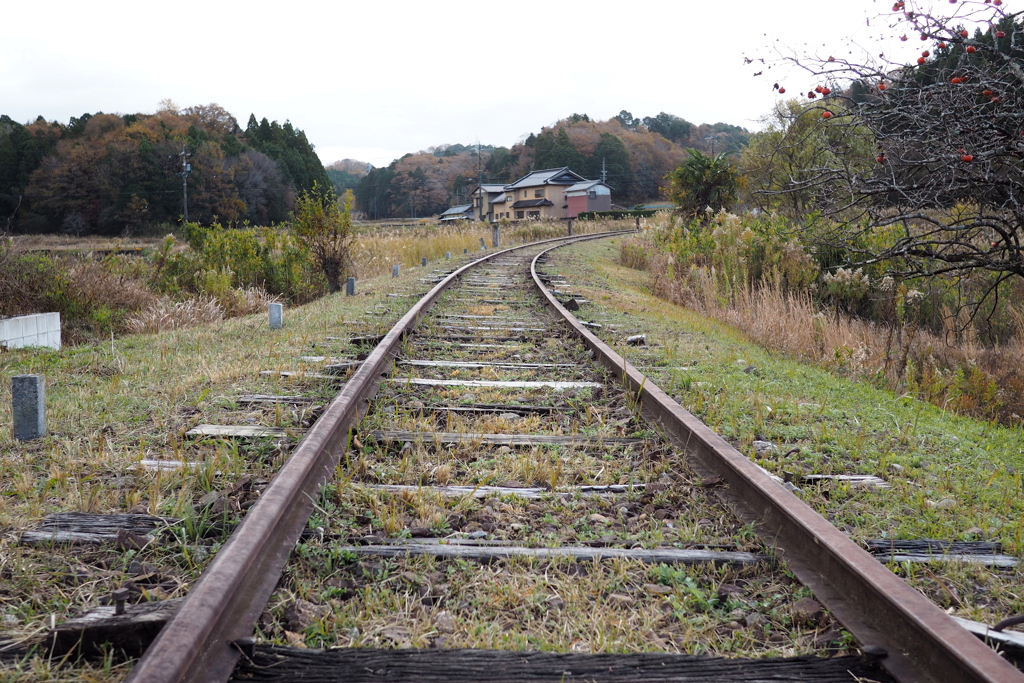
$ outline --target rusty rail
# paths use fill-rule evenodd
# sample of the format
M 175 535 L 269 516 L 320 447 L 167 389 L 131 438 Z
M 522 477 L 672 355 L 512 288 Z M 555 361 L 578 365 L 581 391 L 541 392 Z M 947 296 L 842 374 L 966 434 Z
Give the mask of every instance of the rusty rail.
M 869 651 L 884 649 L 883 665 L 902 681 L 1024 681 L 1024 676 L 785 489 L 768 478 L 746 458 L 681 407 L 577 321 L 540 283 L 533 260 L 533 276 L 551 308 L 560 314 L 596 355 L 640 399 L 643 411 L 663 428 L 668 437 L 688 453 L 696 468 L 717 474 L 728 484 L 731 501 L 743 517 L 756 521 L 764 537 L 772 540 L 793 571 Z M 216 557 L 127 679 L 134 682 L 227 681 L 241 653 L 235 644 L 249 637 L 313 508 L 313 499 L 331 475 L 348 445 L 349 432 L 363 414 L 403 340 L 443 292 L 472 267 L 529 245 L 499 251 L 457 269 L 434 287 L 401 318 L 341 390 Z M 589 235 L 548 241 L 556 244 L 594 239 L 608 235 Z
M 313 500 L 332 475 L 347 446 L 351 428 L 358 422 L 400 347 L 401 340 L 415 327 L 441 294 L 471 268 L 505 254 L 547 242 L 565 242 L 605 237 L 607 233 L 541 241 L 494 252 L 454 271 L 436 285 L 405 314 L 363 362 L 300 443 L 264 493 L 213 560 L 175 614 L 126 679 L 133 683 L 167 683 L 183 681 L 227 681 L 241 653 L 235 644 L 249 637 L 313 509 Z
M 558 313 L 596 355 L 596 360 L 610 370 L 639 400 L 645 416 L 661 426 L 671 441 L 686 452 L 696 469 L 717 475 L 728 485 L 728 498 L 741 517 L 756 523 L 763 539 L 773 539 L 779 556 L 786 561 L 793 572 L 860 642 L 864 652 L 883 657 L 881 663 L 899 681 L 968 682 L 1006 683 L 1024 680 L 1024 675 L 842 533 L 815 511 L 760 470 L 751 461 L 686 410 L 586 328 L 544 287 L 536 271 L 537 262 L 549 249 L 536 256 L 530 268 L 535 282 L 545 297 L 549 307 Z

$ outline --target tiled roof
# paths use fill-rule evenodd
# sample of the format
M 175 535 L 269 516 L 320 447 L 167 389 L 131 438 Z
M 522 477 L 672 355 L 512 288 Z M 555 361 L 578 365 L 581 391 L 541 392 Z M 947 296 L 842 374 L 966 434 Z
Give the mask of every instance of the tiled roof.
M 554 206 L 553 202 L 547 199 L 541 198 L 542 199 L 521 200 L 514 203 L 511 208 L 516 209 L 529 208 L 545 206 Z
M 604 185 L 610 189 L 612 189 L 611 187 L 599 180 L 587 180 L 589 181 L 580 182 L 566 189 L 565 192 L 570 192 L 585 191 L 596 185 Z
M 445 211 L 440 214 L 440 216 L 456 215 L 468 212 L 472 207 L 472 205 L 468 204 L 467 205 L 463 205 L 451 207 Z
M 531 187 L 550 184 L 563 185 L 571 185 L 585 180 L 583 177 L 573 172 L 567 167 L 548 169 L 534 171 L 506 186 L 505 187 L 506 191 L 524 187 Z

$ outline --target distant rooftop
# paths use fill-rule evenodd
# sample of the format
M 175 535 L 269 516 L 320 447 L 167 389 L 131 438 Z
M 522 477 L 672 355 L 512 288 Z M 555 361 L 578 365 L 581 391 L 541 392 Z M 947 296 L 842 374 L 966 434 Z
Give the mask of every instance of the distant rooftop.
M 552 184 L 557 185 L 572 185 L 587 179 L 573 172 L 567 167 L 548 169 L 534 171 L 513 182 L 509 185 L 505 186 L 505 190 L 513 190 L 518 188 Z
M 455 206 L 449 208 L 440 214 L 441 217 L 450 216 L 465 213 L 472 208 L 472 204 L 463 205 Z

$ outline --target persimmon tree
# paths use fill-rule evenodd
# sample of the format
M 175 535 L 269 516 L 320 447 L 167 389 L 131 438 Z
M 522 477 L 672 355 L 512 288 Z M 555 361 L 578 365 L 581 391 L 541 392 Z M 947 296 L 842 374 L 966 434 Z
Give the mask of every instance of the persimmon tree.
M 780 182 L 759 188 L 767 196 L 797 194 L 807 199 L 805 208 L 833 218 L 828 229 L 816 233 L 819 240 L 848 254 L 854 265 L 884 263 L 891 274 L 910 278 L 941 274 L 957 277 L 988 270 L 989 293 L 1005 279 L 1024 276 L 1024 30 L 1020 12 L 1010 12 L 1001 0 L 967 0 L 926 6 L 913 0 L 897 0 L 886 23 L 901 41 L 920 43 L 920 56 L 909 64 L 896 64 L 882 56 L 876 59 L 793 56 L 783 59 L 813 77 L 818 87 L 801 96 L 806 104 L 782 114 L 784 128 L 795 125 L 800 117 L 811 115 L 816 125 L 800 134 L 813 137 L 818 148 L 809 164 Z M 860 138 L 866 130 L 873 142 L 872 161 L 868 167 L 850 156 L 851 138 Z M 783 95 L 787 84 L 781 81 L 774 86 Z

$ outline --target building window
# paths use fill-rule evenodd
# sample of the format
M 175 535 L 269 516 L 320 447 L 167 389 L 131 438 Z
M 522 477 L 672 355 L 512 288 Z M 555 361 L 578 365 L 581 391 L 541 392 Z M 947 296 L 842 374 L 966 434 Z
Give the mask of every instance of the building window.
M 528 212 L 528 217 L 531 218 L 540 218 L 540 211 L 532 211 Z
M 590 190 L 589 193 L 589 199 L 593 200 L 597 198 L 597 191 L 595 190 Z
M 516 217 L 517 219 L 521 219 L 524 218 L 524 212 L 522 211 L 517 211 L 516 213 Z
M 541 198 L 545 196 L 545 191 L 542 187 L 542 189 L 538 189 L 534 191 L 534 197 L 537 198 Z

